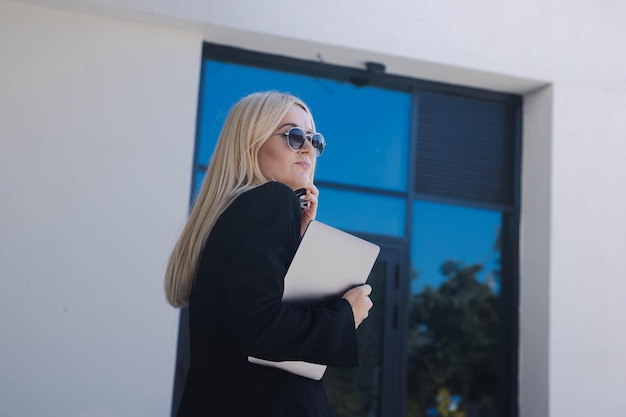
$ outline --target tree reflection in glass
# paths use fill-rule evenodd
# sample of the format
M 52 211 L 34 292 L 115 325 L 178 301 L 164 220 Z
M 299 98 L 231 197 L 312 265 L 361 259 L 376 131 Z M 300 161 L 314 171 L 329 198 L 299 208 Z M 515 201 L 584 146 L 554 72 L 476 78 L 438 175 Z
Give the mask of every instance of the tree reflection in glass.
M 489 417 L 497 415 L 498 390 L 501 376 L 501 345 L 499 303 L 500 270 L 499 265 L 499 231 L 502 215 L 498 212 L 465 208 L 432 203 L 416 202 L 414 210 L 414 226 L 412 248 L 412 275 L 409 311 L 407 393 L 406 415 L 413 417 Z

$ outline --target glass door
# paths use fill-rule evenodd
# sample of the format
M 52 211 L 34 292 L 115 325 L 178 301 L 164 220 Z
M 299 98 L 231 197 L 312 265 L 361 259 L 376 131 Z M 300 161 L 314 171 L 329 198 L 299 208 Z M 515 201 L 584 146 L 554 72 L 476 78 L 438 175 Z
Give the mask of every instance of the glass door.
M 373 288 L 371 296 L 374 305 L 369 316 L 357 330 L 360 366 L 355 368 L 328 367 L 323 382 L 332 407 L 337 417 L 351 417 L 356 416 L 377 417 L 389 415 L 390 400 L 385 405 L 385 399 L 389 400 L 385 387 L 389 387 L 393 377 L 393 356 L 392 351 L 394 334 L 397 330 L 397 293 L 399 265 L 399 250 L 382 246 L 380 254 L 368 278 L 368 282 Z

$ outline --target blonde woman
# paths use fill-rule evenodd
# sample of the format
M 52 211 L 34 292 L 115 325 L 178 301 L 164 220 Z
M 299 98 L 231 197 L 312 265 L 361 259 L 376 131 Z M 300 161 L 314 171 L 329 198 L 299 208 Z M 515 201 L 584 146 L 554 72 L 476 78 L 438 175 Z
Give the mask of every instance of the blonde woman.
M 315 218 L 318 202 L 318 191 L 313 182 L 316 160 L 325 148 L 324 136 L 315 132 L 314 121 L 306 104 L 292 95 L 271 91 L 251 94 L 239 101 L 230 111 L 218 141 L 201 190 L 187 222 L 169 260 L 165 280 L 166 299 L 174 307 L 189 306 L 191 362 L 178 416 L 273 416 L 332 416 L 321 381 L 312 380 L 278 369 L 249 363 L 249 356 L 275 361 L 298 360 L 338 366 L 357 366 L 358 360 L 355 330 L 366 317 L 372 305 L 369 284 L 353 288 L 334 301 L 320 305 L 295 305 L 282 302 L 283 280 L 308 222 Z M 305 194 L 298 198 L 294 190 L 305 189 Z M 310 262 L 318 262 L 313 255 Z

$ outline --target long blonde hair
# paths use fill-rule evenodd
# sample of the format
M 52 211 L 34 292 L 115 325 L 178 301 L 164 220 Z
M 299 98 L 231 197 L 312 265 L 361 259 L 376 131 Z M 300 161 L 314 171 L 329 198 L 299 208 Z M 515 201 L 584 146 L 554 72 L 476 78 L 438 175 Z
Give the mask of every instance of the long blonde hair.
M 217 219 L 234 199 L 246 190 L 270 181 L 261 172 L 257 157 L 260 148 L 274 132 L 280 122 L 293 105 L 298 105 L 311 116 L 311 112 L 303 101 L 292 95 L 275 91 L 268 91 L 248 95 L 235 104 L 230 111 L 221 132 L 208 168 L 203 184 L 180 236 L 170 256 L 165 275 L 164 287 L 167 301 L 174 307 L 182 307 L 188 304 L 190 294 L 195 278 L 200 257 L 205 243 Z

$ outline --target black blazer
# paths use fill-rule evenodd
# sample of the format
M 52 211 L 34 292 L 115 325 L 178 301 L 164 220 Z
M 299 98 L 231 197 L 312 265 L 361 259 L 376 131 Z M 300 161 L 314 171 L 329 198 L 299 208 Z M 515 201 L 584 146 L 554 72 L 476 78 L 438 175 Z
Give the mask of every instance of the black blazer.
M 282 370 L 249 363 L 246 357 L 253 356 L 270 360 L 299 360 L 337 366 L 358 366 L 358 355 L 353 313 L 349 304 L 344 298 L 320 305 L 295 305 L 282 302 L 283 279 L 300 242 L 301 213 L 298 198 L 290 188 L 278 182 L 270 182 L 246 192 L 236 198 L 218 219 L 205 245 L 189 304 L 191 361 L 178 416 L 233 416 L 237 417 L 332 416 L 321 382 L 294 375 Z M 311 254 L 311 262 L 323 262 Z

